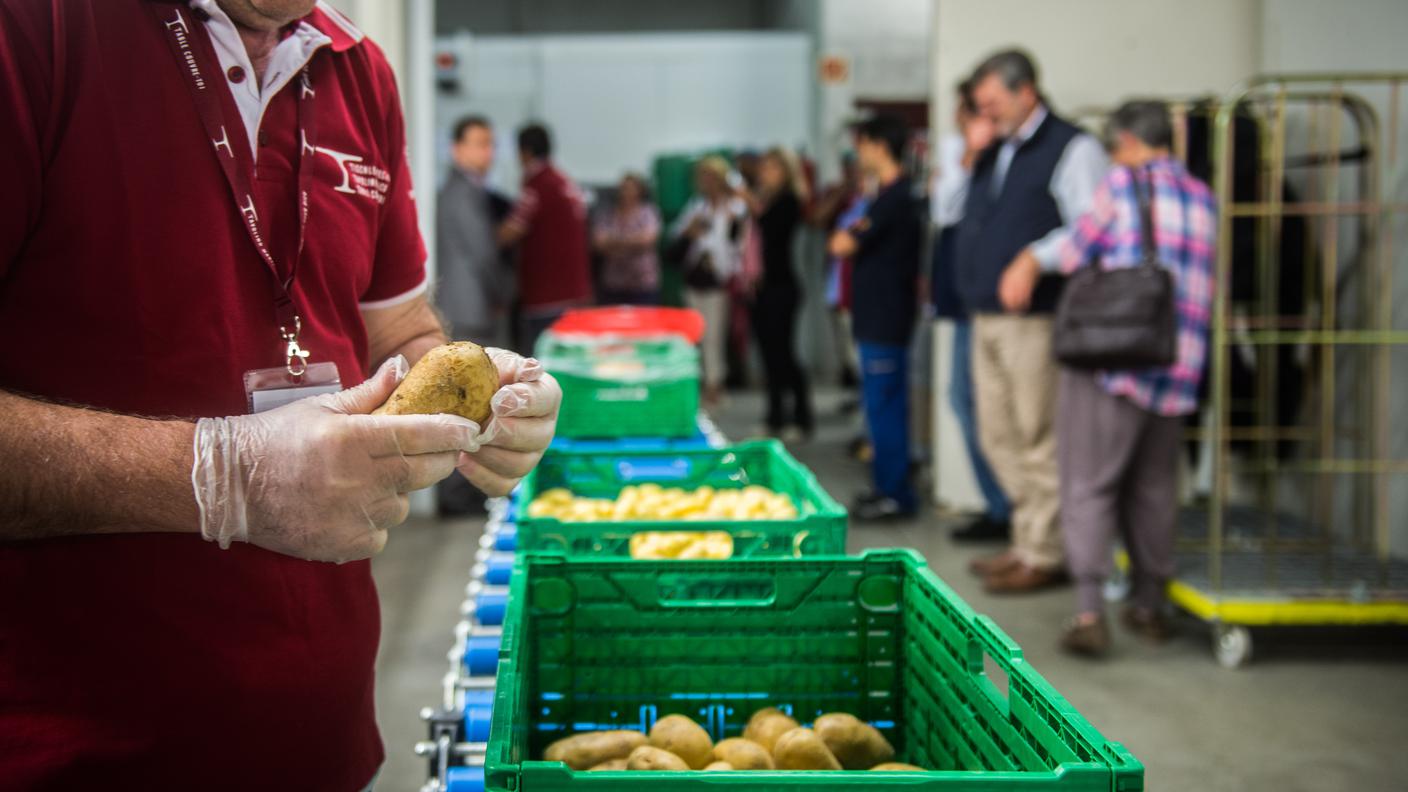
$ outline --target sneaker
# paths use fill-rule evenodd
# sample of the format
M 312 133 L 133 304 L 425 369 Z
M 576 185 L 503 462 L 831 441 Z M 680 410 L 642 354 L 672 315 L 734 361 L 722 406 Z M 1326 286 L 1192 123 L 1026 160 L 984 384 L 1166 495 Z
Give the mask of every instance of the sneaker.
M 1103 616 L 1093 617 L 1082 615 L 1072 618 L 1064 627 L 1060 640 L 1060 647 L 1068 653 L 1078 656 L 1090 658 L 1101 658 L 1108 654 L 1110 647 L 1110 635 Z
M 1127 630 L 1146 642 L 1157 645 L 1164 643 L 1171 637 L 1171 627 L 1167 618 L 1162 612 L 1132 605 L 1124 607 L 1121 613 L 1121 623 Z
M 875 493 L 866 493 L 857 497 L 851 508 L 851 516 L 859 521 L 870 522 L 909 518 L 913 516 L 915 512 L 914 508 L 906 509 L 895 499 Z
M 789 444 L 806 442 L 810 436 L 810 432 L 798 426 L 790 425 L 786 427 L 777 435 L 784 443 Z
M 984 514 L 952 530 L 951 537 L 955 542 L 977 542 L 1006 541 L 1010 539 L 1010 521 L 996 521 L 988 515 Z

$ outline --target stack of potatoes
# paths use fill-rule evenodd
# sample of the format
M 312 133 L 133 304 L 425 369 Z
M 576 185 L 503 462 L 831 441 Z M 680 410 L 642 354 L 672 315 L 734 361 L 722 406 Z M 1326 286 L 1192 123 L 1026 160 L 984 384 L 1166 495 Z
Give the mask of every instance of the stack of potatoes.
M 551 517 L 566 522 L 604 522 L 678 520 L 682 521 L 723 520 L 747 521 L 758 520 L 792 520 L 799 516 L 798 508 L 788 496 L 759 485 L 719 489 L 706 485 L 688 491 L 677 487 L 666 488 L 654 483 L 623 487 L 615 498 L 593 498 L 577 496 L 565 488 L 552 488 L 541 493 L 527 507 L 528 517 Z
M 810 729 L 775 708 L 768 707 L 753 714 L 740 737 L 724 739 L 715 744 L 704 729 L 685 715 L 669 715 L 657 721 L 647 735 L 628 730 L 584 733 L 559 740 L 548 746 L 543 758 L 548 761 L 562 761 L 575 770 L 601 771 L 610 770 L 675 771 L 828 770 L 920 771 L 924 768 L 893 761 L 894 749 L 878 730 L 848 713 L 829 713 L 818 717 Z

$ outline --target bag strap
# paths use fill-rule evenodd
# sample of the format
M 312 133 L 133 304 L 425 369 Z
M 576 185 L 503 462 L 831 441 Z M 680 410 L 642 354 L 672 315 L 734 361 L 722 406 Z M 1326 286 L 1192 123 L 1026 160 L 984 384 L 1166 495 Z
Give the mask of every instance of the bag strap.
M 1152 175 L 1147 167 L 1131 171 L 1132 184 L 1138 206 L 1143 259 L 1142 265 L 1158 267 L 1158 255 L 1155 243 L 1151 201 L 1152 183 Z

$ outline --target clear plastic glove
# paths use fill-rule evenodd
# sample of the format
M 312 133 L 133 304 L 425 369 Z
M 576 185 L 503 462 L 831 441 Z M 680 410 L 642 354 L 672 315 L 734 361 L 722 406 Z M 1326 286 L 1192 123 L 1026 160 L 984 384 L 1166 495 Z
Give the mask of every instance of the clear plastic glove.
M 367 382 L 343 392 L 312 397 L 257 415 L 200 420 L 196 425 L 192 477 L 204 537 L 227 548 L 231 542 L 247 542 L 272 551 L 309 560 L 343 562 L 367 558 L 381 551 L 387 540 L 387 529 L 404 522 L 409 510 L 407 493 L 433 484 L 452 474 L 462 452 L 480 450 L 481 430 L 474 422 L 453 415 L 372 416 L 368 414 L 388 398 L 408 369 L 404 357 L 389 359 Z
M 468 480 L 488 495 L 495 496 L 507 495 L 538 462 L 552 440 L 562 397 L 561 389 L 555 379 L 544 371 L 536 359 L 523 357 L 511 351 L 492 347 L 485 350 L 498 369 L 501 387 L 491 399 L 491 417 L 479 438 L 481 448 L 460 454 L 457 467 Z

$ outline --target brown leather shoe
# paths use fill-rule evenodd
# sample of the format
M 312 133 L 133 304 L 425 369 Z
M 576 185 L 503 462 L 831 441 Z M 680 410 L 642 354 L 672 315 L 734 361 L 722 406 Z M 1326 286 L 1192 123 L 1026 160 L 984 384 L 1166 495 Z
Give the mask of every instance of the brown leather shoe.
M 986 577 L 1007 572 L 1020 565 L 1020 561 L 1015 552 L 1010 549 L 997 554 L 982 556 L 974 559 L 970 562 L 968 568 L 971 573 L 980 577 Z
M 1013 594 L 1033 592 L 1061 584 L 1067 579 L 1062 569 L 1042 570 L 1020 563 L 1008 570 L 985 577 L 984 586 L 989 594 Z
M 1077 617 L 1069 621 L 1063 630 L 1060 640 L 1060 647 L 1066 652 L 1083 657 L 1098 658 L 1105 656 L 1110 648 L 1110 636 L 1104 617 L 1092 621 Z
M 1148 643 L 1157 644 L 1165 643 L 1171 637 L 1171 627 L 1166 617 L 1161 612 L 1130 605 L 1121 610 L 1121 622 L 1126 629 Z

